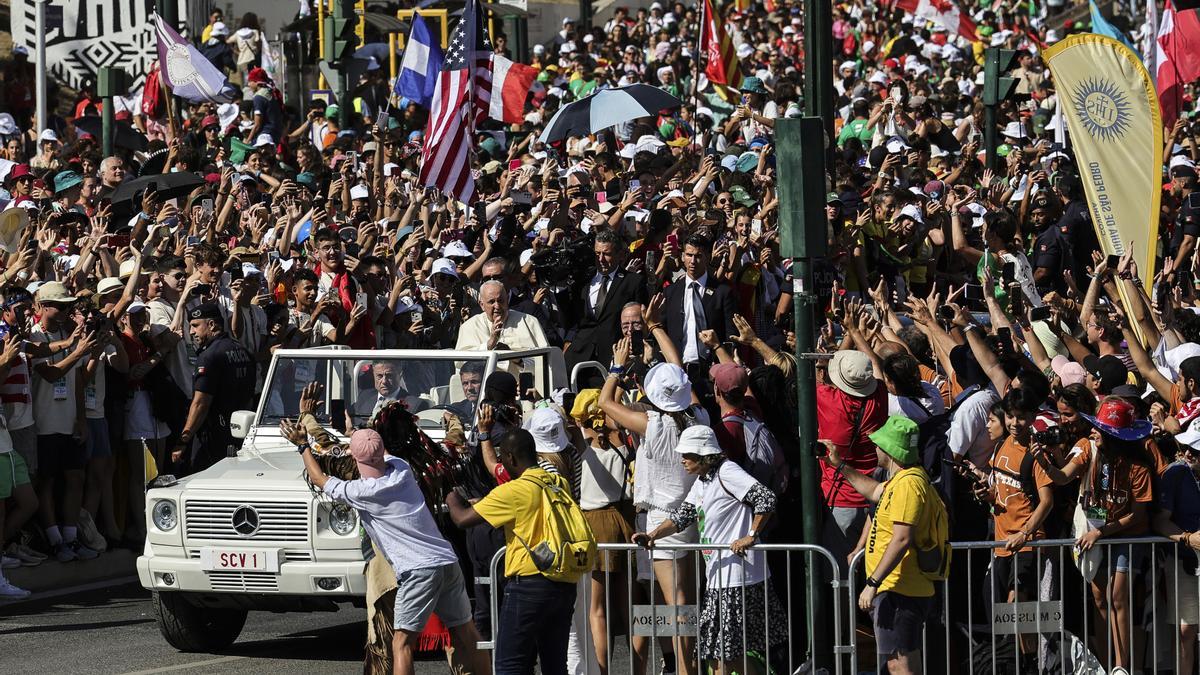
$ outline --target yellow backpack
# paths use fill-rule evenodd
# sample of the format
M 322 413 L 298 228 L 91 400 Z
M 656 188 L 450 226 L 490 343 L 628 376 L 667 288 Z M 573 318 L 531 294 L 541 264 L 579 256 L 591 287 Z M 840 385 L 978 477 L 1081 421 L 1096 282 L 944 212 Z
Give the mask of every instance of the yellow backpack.
M 538 485 L 542 495 L 542 516 L 545 522 L 546 539 L 532 547 L 521 538 L 517 537 L 542 575 L 553 581 L 574 583 L 585 573 L 590 572 L 597 560 L 597 547 L 595 538 L 580 508 L 567 489 L 553 481 L 547 481 L 525 473 L 517 480 L 528 480 Z

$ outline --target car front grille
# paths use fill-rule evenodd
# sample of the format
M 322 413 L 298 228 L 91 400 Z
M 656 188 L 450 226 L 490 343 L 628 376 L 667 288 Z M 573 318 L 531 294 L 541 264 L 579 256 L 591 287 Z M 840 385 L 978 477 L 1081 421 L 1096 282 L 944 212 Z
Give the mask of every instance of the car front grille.
M 309 520 L 307 502 L 285 501 L 247 501 L 189 500 L 185 502 L 184 536 L 190 540 L 277 542 L 308 542 Z M 234 514 L 242 507 L 252 508 L 257 517 L 258 529 L 249 534 L 240 533 L 235 529 Z
M 228 571 L 211 571 L 207 573 L 212 591 L 226 591 L 260 593 L 272 593 L 278 591 L 278 576 L 269 572 Z

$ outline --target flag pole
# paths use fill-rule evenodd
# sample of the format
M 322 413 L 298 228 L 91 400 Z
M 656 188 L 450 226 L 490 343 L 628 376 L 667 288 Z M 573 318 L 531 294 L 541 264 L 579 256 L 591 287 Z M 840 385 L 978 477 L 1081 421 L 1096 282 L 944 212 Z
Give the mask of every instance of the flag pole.
M 708 0 L 702 0 L 698 14 L 695 48 L 693 60 L 693 76 L 691 90 L 692 108 L 693 112 L 698 106 L 699 92 L 700 60 L 703 54 L 701 48 L 706 19 L 706 9 L 709 3 Z M 696 120 L 692 120 L 693 128 L 696 124 Z

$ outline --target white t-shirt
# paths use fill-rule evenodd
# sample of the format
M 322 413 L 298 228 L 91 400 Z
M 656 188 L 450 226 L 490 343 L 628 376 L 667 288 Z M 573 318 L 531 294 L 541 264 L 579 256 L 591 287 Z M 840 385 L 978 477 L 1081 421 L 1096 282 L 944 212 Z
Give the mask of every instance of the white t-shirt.
M 985 390 L 976 392 L 962 401 L 951 417 L 948 435 L 948 447 L 955 456 L 965 456 L 978 468 L 987 472 L 993 444 L 987 433 L 987 421 L 991 408 L 1001 399 L 990 384 Z
M 190 399 L 193 389 L 193 361 L 196 353 L 192 347 L 190 338 L 185 338 L 178 342 L 172 353 L 165 356 L 164 364 L 172 378 L 183 394 Z M 174 320 L 176 306 L 162 298 L 156 298 L 147 303 L 153 335 L 158 335 L 167 330 Z
M 85 415 L 87 419 L 101 419 L 105 418 L 106 366 L 116 354 L 116 349 L 112 344 L 106 345 L 100 356 L 91 382 L 86 383 L 84 393 Z
M 768 577 L 764 554 L 750 551 L 744 559 L 729 550 L 729 544 L 750 534 L 753 522 L 752 508 L 742 500 L 758 482 L 734 462 L 724 460 L 711 480 L 696 480 L 684 501 L 694 505 L 699 513 L 697 523 L 700 544 L 716 544 L 718 548 L 702 550 L 706 565 L 706 577 L 709 588 L 728 588 L 761 583 Z
M 888 416 L 898 415 L 907 417 L 918 423 L 925 421 L 931 417 L 941 414 L 945 411 L 945 404 L 938 389 L 930 383 L 922 381 L 921 386 L 925 395 L 919 399 L 888 394 Z
M 38 364 L 47 363 L 52 365 L 65 360 L 70 352 L 69 348 L 44 358 L 36 359 L 31 364 L 34 413 L 38 435 L 60 434 L 73 435 L 77 414 L 76 395 L 78 367 L 83 361 L 77 361 L 73 367 L 59 379 L 55 381 L 48 381 L 36 372 Z M 65 340 L 70 336 L 72 331 L 67 328 L 46 332 L 39 323 L 32 330 L 29 338 L 31 342 L 46 343 Z
M 590 510 L 599 509 L 621 501 L 625 495 L 627 469 L 621 453 L 632 455 L 631 449 L 599 448 L 593 445 L 589 450 L 583 453 L 581 469 L 581 491 L 579 504 L 582 510 Z

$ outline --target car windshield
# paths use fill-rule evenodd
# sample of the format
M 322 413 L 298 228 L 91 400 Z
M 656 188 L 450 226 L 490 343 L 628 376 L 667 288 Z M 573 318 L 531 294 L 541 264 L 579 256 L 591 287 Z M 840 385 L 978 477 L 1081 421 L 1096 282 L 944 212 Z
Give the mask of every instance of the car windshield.
M 321 423 L 339 429 L 345 428 L 348 416 L 352 426 L 363 426 L 379 406 L 389 400 L 398 400 L 423 419 L 440 420 L 444 412 L 454 413 L 465 421 L 473 418 L 487 364 L 487 353 L 468 359 L 397 357 L 381 352 L 378 358 L 346 358 L 333 355 L 308 358 L 282 356 L 277 359 L 267 387 L 259 419 L 259 426 L 277 424 L 281 419 L 297 417 L 301 391 L 311 382 L 322 383 L 322 404 L 316 414 Z

